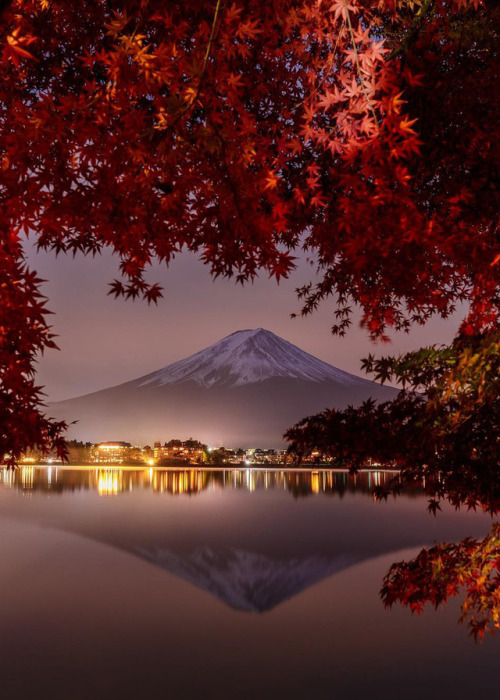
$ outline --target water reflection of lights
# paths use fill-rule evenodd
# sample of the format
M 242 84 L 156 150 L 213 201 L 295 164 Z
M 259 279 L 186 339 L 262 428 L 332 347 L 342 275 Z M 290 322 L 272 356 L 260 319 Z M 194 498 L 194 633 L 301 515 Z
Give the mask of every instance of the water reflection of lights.
M 122 489 L 122 470 L 99 470 L 98 475 L 98 492 L 100 496 L 109 495 L 117 495 Z
M 353 475 L 343 471 L 317 469 L 304 471 L 299 469 L 281 470 L 253 469 L 249 468 L 221 470 L 189 469 L 124 469 L 120 467 L 109 469 L 81 469 L 25 466 L 15 470 L 4 468 L 0 470 L 0 487 L 20 489 L 31 494 L 37 491 L 53 492 L 69 489 L 95 490 L 103 496 L 139 490 L 147 490 L 158 494 L 189 495 L 227 489 L 241 490 L 251 493 L 258 490 L 281 490 L 296 497 L 336 494 L 341 497 L 345 492 L 358 491 L 372 494 L 376 488 L 387 486 L 396 473 L 379 470 L 368 471 Z
M 23 489 L 27 490 L 33 488 L 34 478 L 34 467 L 21 467 L 21 480 L 23 487 Z
M 245 474 L 245 481 L 246 491 L 247 489 L 250 493 L 251 492 L 255 491 L 255 478 L 256 472 L 252 470 L 248 469 L 246 469 Z
M 373 472 L 368 472 L 368 484 L 369 488 L 376 487 L 380 486 L 381 482 L 380 480 L 381 474 L 378 470 Z
M 13 486 L 15 482 L 15 474 L 14 470 L 5 468 L 3 468 L 2 471 L 2 482 L 4 486 L 9 488 Z
M 316 471 L 311 473 L 311 488 L 314 494 L 315 493 L 319 493 L 320 489 L 320 487 L 319 472 Z

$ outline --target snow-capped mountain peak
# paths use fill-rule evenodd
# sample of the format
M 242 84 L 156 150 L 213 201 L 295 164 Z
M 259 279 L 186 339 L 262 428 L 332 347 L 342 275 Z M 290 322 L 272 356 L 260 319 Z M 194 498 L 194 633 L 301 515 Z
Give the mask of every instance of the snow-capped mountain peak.
M 332 381 L 346 385 L 362 383 L 366 381 L 336 368 L 318 359 L 267 330 L 259 329 L 237 331 L 203 350 L 191 356 L 167 366 L 143 378 L 139 386 L 154 385 L 158 386 L 178 384 L 190 381 L 207 388 L 214 386 L 238 386 L 260 382 L 276 377 L 308 380 L 310 382 L 319 382 Z
M 330 408 L 344 408 L 348 405 L 359 405 L 370 397 L 380 401 L 394 398 L 398 390 L 382 386 L 340 370 L 314 357 L 265 329 L 237 331 L 217 343 L 191 356 L 151 373 L 117 386 L 51 405 L 51 412 L 58 420 L 76 421 L 71 438 L 96 441 L 109 439 L 109 435 L 122 435 L 136 444 L 146 444 L 167 436 L 183 439 L 193 436 L 205 443 L 237 447 L 244 446 L 283 447 L 283 433 L 305 416 Z

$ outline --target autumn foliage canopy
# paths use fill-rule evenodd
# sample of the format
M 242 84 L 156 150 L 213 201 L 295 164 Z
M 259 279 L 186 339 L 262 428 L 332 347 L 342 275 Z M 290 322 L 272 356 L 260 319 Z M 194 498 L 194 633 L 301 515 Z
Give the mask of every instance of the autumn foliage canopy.
M 33 383 L 33 361 L 38 353 L 53 343 L 35 275 L 23 263 L 22 236 L 30 236 L 42 249 L 93 254 L 108 246 L 119 254 L 121 278 L 112 283 L 112 293 L 156 301 L 162 291 L 142 275 L 153 259 L 167 262 L 182 249 L 196 250 L 214 273 L 244 281 L 264 270 L 279 280 L 293 271 L 294 248 L 305 247 L 323 272 L 321 284 L 301 290 L 305 313 L 332 294 L 336 303 L 335 331 L 346 330 L 352 302 L 362 307 L 364 324 L 373 337 L 382 337 L 388 328 L 405 328 L 436 313 L 447 316 L 459 298 L 471 301 L 470 328 L 476 329 L 496 323 L 499 258 L 494 248 L 498 211 L 492 175 L 495 161 L 494 117 L 498 12 L 475 0 L 328 0 L 254 2 L 134 0 L 104 1 L 1 0 L 0 5 L 0 234 L 2 279 L 0 313 L 0 378 L 2 382 L 0 452 L 17 456 L 27 445 L 55 440 L 59 431 L 39 413 L 37 388 Z
M 168 262 L 183 249 L 197 252 L 213 273 L 243 282 L 264 271 L 278 280 L 294 272 L 294 250 L 303 249 L 317 262 L 321 282 L 298 290 L 306 313 L 331 296 L 336 333 L 347 331 L 353 305 L 362 308 L 362 323 L 373 338 L 385 338 L 389 329 L 405 329 L 436 314 L 446 317 L 461 300 L 471 309 L 461 328 L 461 338 L 491 349 L 499 315 L 498 178 L 498 110 L 500 12 L 495 2 L 471 0 L 169 0 L 0 0 L 0 455 L 12 464 L 30 446 L 64 453 L 63 426 L 46 417 L 34 373 L 36 356 L 55 344 L 38 278 L 25 264 L 22 241 L 27 236 L 42 249 L 92 255 L 107 247 L 120 255 L 120 278 L 111 283 L 111 293 L 156 302 L 162 290 L 143 276 L 152 261 Z M 434 378 L 441 390 L 448 380 L 438 367 Z M 422 408 L 416 394 L 406 396 L 417 412 Z M 499 407 L 494 396 L 480 406 Z

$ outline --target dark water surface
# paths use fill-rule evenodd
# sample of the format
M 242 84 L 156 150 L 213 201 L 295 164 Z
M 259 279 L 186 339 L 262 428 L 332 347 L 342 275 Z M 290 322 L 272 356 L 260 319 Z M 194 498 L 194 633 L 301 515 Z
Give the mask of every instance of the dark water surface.
M 0 471 L 0 694 L 4 700 L 44 699 L 63 700 L 168 698 L 172 700 L 251 699 L 468 698 L 493 697 L 499 686 L 500 643 L 491 637 L 476 645 L 458 621 L 459 600 L 417 618 L 404 609 L 384 610 L 377 593 L 390 563 L 414 556 L 423 545 L 485 535 L 492 521 L 485 515 L 448 510 L 434 518 L 426 513 L 426 499 L 418 490 L 381 503 L 373 501 L 372 488 L 391 477 L 382 471 L 352 477 L 339 472 L 230 471 L 61 468 L 53 467 Z

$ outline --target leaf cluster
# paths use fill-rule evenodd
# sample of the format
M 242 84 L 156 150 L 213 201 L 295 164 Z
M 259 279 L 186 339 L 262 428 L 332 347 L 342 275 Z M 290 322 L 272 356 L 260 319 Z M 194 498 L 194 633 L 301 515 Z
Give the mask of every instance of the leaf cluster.
M 336 464 L 356 470 L 373 462 L 398 468 L 400 472 L 392 487 L 396 491 L 404 484 L 423 483 L 430 498 L 429 507 L 434 511 L 439 508 L 439 500 L 446 499 L 456 506 L 481 507 L 495 514 L 500 509 L 500 464 L 498 458 L 500 445 L 500 336 L 498 330 L 474 336 L 459 335 L 450 347 L 427 348 L 396 358 L 368 359 L 364 364 L 379 380 L 399 382 L 405 387 L 393 401 L 378 404 L 370 400 L 355 408 L 327 411 L 305 419 L 289 430 L 285 435 L 298 459 L 317 450 L 334 459 Z
M 412 612 L 421 613 L 428 602 L 437 609 L 449 599 L 463 591 L 465 595 L 462 605 L 462 615 L 460 621 L 467 623 L 474 638 L 481 640 L 487 632 L 492 634 L 500 632 L 500 523 L 495 523 L 486 537 L 480 541 L 468 538 L 454 544 L 438 544 L 431 548 L 422 550 L 415 559 L 394 564 L 385 577 L 381 593 L 382 599 L 386 607 L 391 607 L 397 602 L 410 608 Z
M 110 294 L 157 303 L 163 290 L 147 279 L 146 271 L 155 260 L 167 265 L 182 249 L 196 252 L 213 274 L 244 283 L 263 271 L 278 280 L 293 273 L 295 253 L 302 245 L 318 266 L 321 282 L 301 289 L 302 313 L 310 313 L 325 299 L 334 298 L 337 315 L 332 331 L 345 333 L 355 306 L 362 308 L 364 326 L 373 338 L 385 338 L 389 328 L 406 329 L 436 314 L 446 317 L 462 299 L 470 301 L 470 334 L 494 327 L 498 318 L 498 193 L 494 171 L 499 160 L 494 128 L 498 107 L 492 87 L 497 81 L 500 13 L 493 3 L 459 0 L 420 3 L 395 0 L 335 0 L 325 3 L 297 0 L 167 3 L 162 0 L 70 1 L 15 0 L 0 5 L 0 244 L 7 247 L 24 232 L 41 250 L 94 256 L 107 247 L 118 255 L 120 277 L 111 283 Z M 2 356 L 2 393 L 7 404 L 22 391 L 33 412 L 31 439 L 44 443 L 46 424 L 32 376 L 34 357 L 47 346 L 45 308 L 38 307 L 37 329 L 15 317 L 38 302 L 39 285 L 25 269 L 20 247 L 9 248 L 0 287 L 2 344 L 9 348 L 13 335 L 27 363 L 16 371 L 8 353 Z M 4 450 L 17 455 L 17 435 L 30 423 L 19 419 L 17 434 L 5 408 Z

